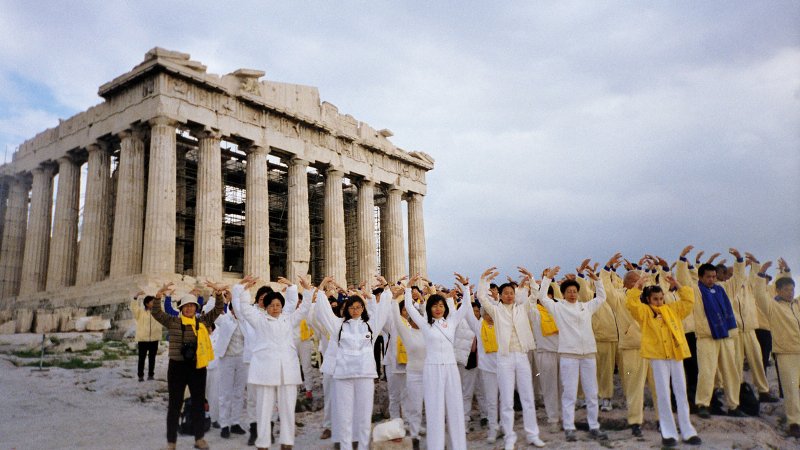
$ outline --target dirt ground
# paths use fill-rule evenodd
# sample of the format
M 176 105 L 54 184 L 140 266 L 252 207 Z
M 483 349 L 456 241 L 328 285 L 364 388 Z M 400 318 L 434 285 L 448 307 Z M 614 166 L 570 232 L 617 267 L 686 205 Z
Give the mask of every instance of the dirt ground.
M 81 333 L 90 346 L 86 351 L 73 354 L 47 356 L 48 360 L 78 357 L 103 365 L 92 369 L 51 367 L 45 372 L 24 364 L 36 364 L 41 336 L 27 334 L 0 336 L 0 449 L 157 449 L 165 446 L 166 388 L 166 355 L 162 353 L 157 359 L 156 380 L 139 383 L 136 378 L 136 357 L 123 346 L 102 341 L 100 334 Z M 762 417 L 739 419 L 715 416 L 706 420 L 691 416 L 706 449 L 778 449 L 800 448 L 800 441 L 786 437 L 782 403 L 762 404 Z M 548 433 L 542 407 L 537 409 L 542 430 L 541 437 L 552 448 L 609 448 L 626 449 L 661 448 L 653 409 L 645 408 L 644 438 L 635 439 L 625 427 L 624 401 L 618 395 L 612 412 L 600 412 L 601 425 L 609 431 L 610 440 L 601 445 L 579 431 L 579 442 L 566 444 L 562 433 Z M 331 449 L 333 443 L 317 439 L 322 431 L 322 410 L 297 413 L 298 426 L 295 449 Z M 220 438 L 219 430 L 213 429 L 205 436 L 213 449 L 246 449 L 246 436 L 234 436 L 227 440 Z M 475 420 L 467 437 L 471 449 L 502 449 L 500 440 L 493 445 L 485 444 L 486 430 Z M 385 382 L 379 382 L 376 398 L 375 413 L 384 412 Z M 514 426 L 519 432 L 518 448 L 525 448 L 520 414 Z M 180 435 L 177 448 L 192 448 L 193 438 Z M 778 390 L 773 367 L 767 371 L 774 390 Z M 576 422 L 585 422 L 585 410 L 576 412 Z M 56 340 L 76 336 L 70 333 L 58 333 Z M 321 399 L 317 398 L 311 409 L 321 408 Z M 315 395 L 321 396 L 321 388 L 315 388 Z

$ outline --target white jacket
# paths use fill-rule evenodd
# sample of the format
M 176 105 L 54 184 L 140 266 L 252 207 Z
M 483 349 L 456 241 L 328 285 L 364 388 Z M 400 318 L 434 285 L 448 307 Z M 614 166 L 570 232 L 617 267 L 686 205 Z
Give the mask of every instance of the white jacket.
M 463 366 L 467 364 L 473 341 L 476 338 L 467 321 L 462 321 L 456 329 L 454 344 L 454 350 L 457 363 Z M 465 315 L 474 317 L 471 305 L 462 303 L 461 308 L 468 308 L 470 311 Z
M 541 320 L 541 314 L 537 306 L 538 300 L 543 293 L 546 297 L 547 289 L 537 288 L 533 282 L 529 300 L 530 306 L 527 308 L 532 329 L 537 346 L 537 351 L 541 351 L 558 352 L 559 338 L 558 333 L 547 336 L 542 335 Z
M 510 307 L 492 299 L 488 294 L 488 284 L 485 280 L 481 280 L 478 287 L 477 296 L 483 308 L 493 318 L 498 341 L 498 352 L 502 354 L 508 354 L 512 335 L 512 326 L 515 331 L 523 352 L 533 351 L 536 346 L 527 311 L 530 305 L 526 302 L 527 297 L 521 289 L 517 290 L 514 303 Z
M 400 313 L 398 302 L 392 308 L 391 312 L 393 320 L 393 325 L 401 339 L 405 348 L 408 360 L 406 367 L 406 372 L 422 372 L 425 360 L 426 350 L 426 343 L 421 330 L 412 328 L 404 322 Z M 410 307 L 416 309 L 414 305 Z
M 543 295 L 539 300 L 550 313 L 555 321 L 559 331 L 559 343 L 558 352 L 562 354 L 588 355 L 596 352 L 596 343 L 592 327 L 592 316 L 602 305 L 607 300 L 602 281 L 595 281 L 596 297 L 586 302 L 577 301 L 573 304 L 565 300 L 556 302 Z M 548 286 L 550 281 L 547 277 L 542 280 L 542 286 Z
M 472 314 L 468 314 L 466 317 L 466 321 L 470 328 L 477 338 L 478 369 L 485 372 L 493 373 L 497 373 L 497 352 L 486 354 L 483 342 L 481 335 L 481 329 L 483 325 L 484 319 L 478 319 Z
M 328 301 L 318 300 L 316 310 L 317 320 L 331 336 L 328 348 L 337 345 L 335 366 L 333 370 L 333 378 L 338 379 L 363 378 L 377 378 L 377 370 L 374 355 L 374 339 L 383 327 L 389 316 L 389 312 L 392 302 L 391 292 L 387 290 L 381 296 L 380 301 L 376 306 L 374 300 L 365 300 L 369 317 L 369 323 L 365 322 L 359 318 L 346 321 L 334 314 Z
M 253 327 L 255 343 L 252 348 L 253 353 L 248 376 L 248 383 L 267 386 L 298 385 L 302 383 L 299 360 L 293 338 L 293 330 L 305 316 L 310 308 L 311 302 L 303 302 L 300 308 L 296 308 L 298 298 L 296 286 L 292 285 L 286 290 L 286 300 L 283 312 L 278 318 L 274 318 L 264 311 L 249 303 L 250 295 L 242 285 L 235 285 L 233 289 L 233 300 L 234 310 Z
M 454 351 L 455 333 L 458 326 L 468 311 L 472 315 L 472 308 L 464 308 L 456 309 L 451 298 L 446 299 L 449 310 L 448 317 L 436 320 L 431 324 L 414 308 L 406 308 L 410 319 L 414 321 L 422 332 L 426 343 L 426 355 L 425 364 L 432 365 L 443 365 L 456 364 Z M 405 289 L 405 304 L 412 304 L 411 289 Z M 472 304 L 467 287 L 463 287 L 465 304 Z

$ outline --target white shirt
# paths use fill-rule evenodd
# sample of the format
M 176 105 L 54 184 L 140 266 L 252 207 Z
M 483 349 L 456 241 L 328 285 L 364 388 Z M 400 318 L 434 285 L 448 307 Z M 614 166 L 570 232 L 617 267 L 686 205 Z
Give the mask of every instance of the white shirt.
M 606 297 L 602 281 L 595 281 L 596 297 L 586 302 L 577 301 L 571 304 L 568 300 L 556 302 L 543 295 L 539 300 L 547 309 L 553 317 L 559 330 L 559 343 L 558 352 L 562 354 L 585 355 L 596 353 L 596 343 L 592 327 L 592 316 L 606 300 Z M 548 286 L 550 281 L 547 277 L 542 280 L 542 286 Z
M 456 310 L 452 299 L 446 299 L 449 310 L 448 318 L 435 319 L 431 325 L 415 308 L 406 308 L 410 319 L 414 321 L 422 332 L 426 343 L 426 354 L 425 365 L 441 365 L 456 364 L 454 352 L 454 345 L 456 329 L 466 313 L 472 314 L 472 308 L 467 306 L 471 304 L 468 288 L 463 287 L 464 297 L 462 301 L 465 306 Z M 411 289 L 406 289 L 405 294 L 406 305 L 412 303 Z

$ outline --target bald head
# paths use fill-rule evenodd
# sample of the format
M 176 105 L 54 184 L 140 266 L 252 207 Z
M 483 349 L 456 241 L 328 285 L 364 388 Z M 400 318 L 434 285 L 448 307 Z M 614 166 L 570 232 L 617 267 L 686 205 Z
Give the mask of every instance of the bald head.
M 630 289 L 633 288 L 640 278 L 642 276 L 636 271 L 628 271 L 623 278 L 623 284 L 626 289 Z

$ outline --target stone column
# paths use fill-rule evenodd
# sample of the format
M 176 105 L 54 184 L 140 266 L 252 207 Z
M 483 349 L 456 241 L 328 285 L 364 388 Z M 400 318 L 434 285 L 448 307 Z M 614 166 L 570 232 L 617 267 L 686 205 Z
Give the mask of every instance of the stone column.
M 358 264 L 358 276 L 356 277 L 358 282 L 365 281 L 370 284 L 373 280 L 373 278 L 377 273 L 377 257 L 375 233 L 375 223 L 374 210 L 375 206 L 374 197 L 374 182 L 365 179 L 358 185 L 357 202 Z
M 86 286 L 105 279 L 109 232 L 109 218 L 111 178 L 110 169 L 110 156 L 107 145 L 98 143 L 90 145 L 87 149 L 88 153 L 87 174 L 82 231 L 80 242 L 76 286 Z
M 151 133 L 146 210 L 143 245 L 142 272 L 146 274 L 161 274 L 174 273 L 175 267 L 176 207 L 176 122 L 166 117 L 158 117 L 150 121 Z
M 310 230 L 309 207 L 308 177 L 307 172 L 308 162 L 293 157 L 289 162 L 288 177 L 288 215 L 287 219 L 288 232 L 287 255 L 287 272 L 286 277 L 295 284 L 298 276 L 307 275 L 309 268 L 311 254 L 310 249 Z
M 388 189 L 385 210 L 387 214 L 386 222 L 387 228 L 381 232 L 386 234 L 386 259 L 387 265 L 385 278 L 391 283 L 396 281 L 406 274 L 403 240 L 403 231 L 401 201 L 402 192 L 397 187 L 393 186 Z
M 426 245 L 424 226 L 423 201 L 424 197 L 423 194 L 411 193 L 407 196 L 408 214 L 408 235 L 409 257 L 409 271 L 412 275 L 418 273 L 427 278 L 427 268 Z
M 80 190 L 80 166 L 71 158 L 67 156 L 58 159 L 59 169 L 58 186 L 56 196 L 55 214 L 50 248 L 47 280 L 46 287 L 48 291 L 73 285 L 75 281 L 77 248 L 79 202 Z
M 3 235 L 5 222 L 4 221 L 10 188 L 10 181 L 7 179 L 0 178 L 0 248 L 2 244 L 2 237 Z
M 342 286 L 346 286 L 346 266 L 344 210 L 342 186 L 343 172 L 332 167 L 326 170 L 324 208 L 324 275 L 333 277 L 335 281 Z
M 137 131 L 125 131 L 119 134 L 121 141 L 119 163 L 117 171 L 117 189 L 110 269 L 110 277 L 114 278 L 141 273 L 145 202 L 145 151 L 142 133 Z
M 244 270 L 244 274 L 256 276 L 265 281 L 270 281 L 269 248 L 269 214 L 268 175 L 268 149 L 260 146 L 251 146 L 248 151 L 246 174 L 245 232 Z
M 55 167 L 49 164 L 38 167 L 32 171 L 33 175 L 30 209 L 27 228 L 20 290 L 20 295 L 30 294 L 44 290 L 46 286 L 47 264 L 48 260 L 51 225 L 52 197 L 52 180 Z
M 223 214 L 221 152 L 220 148 L 221 134 L 217 131 L 205 130 L 198 135 L 199 140 L 198 159 L 194 251 L 193 264 L 195 277 L 208 278 L 218 280 L 222 273 L 222 220 Z
M 20 175 L 9 180 L 9 194 L 4 217 L 4 224 L 2 242 L 2 247 L 0 251 L 0 299 L 8 299 L 17 295 L 20 287 L 27 223 L 29 181 Z M 8 306 L 7 302 L 4 306 Z

